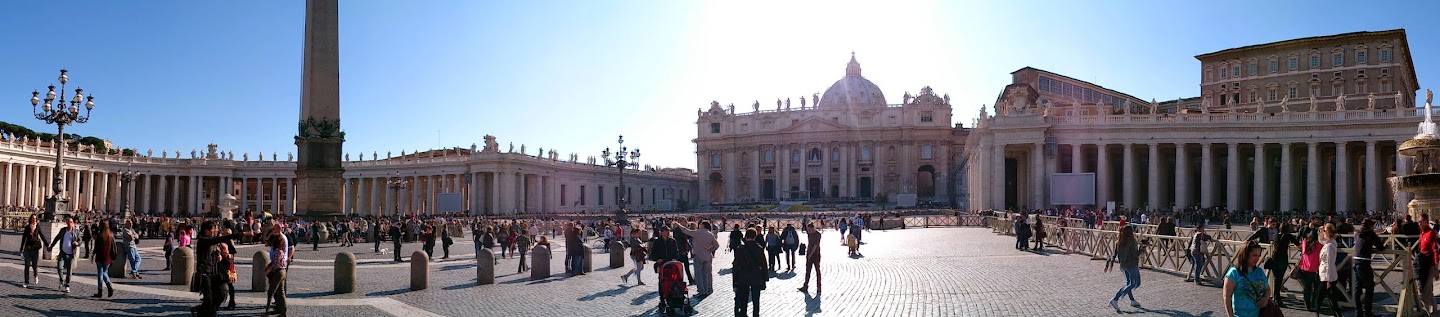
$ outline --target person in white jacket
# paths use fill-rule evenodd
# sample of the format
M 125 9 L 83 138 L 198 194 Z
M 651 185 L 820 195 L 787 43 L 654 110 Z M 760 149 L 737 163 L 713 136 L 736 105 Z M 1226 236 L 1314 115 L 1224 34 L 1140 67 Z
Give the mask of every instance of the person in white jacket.
M 698 295 L 710 295 L 713 291 L 713 262 L 714 256 L 719 247 L 718 240 L 712 232 L 713 229 L 708 221 L 701 221 L 700 230 L 692 230 L 694 223 L 690 223 L 691 226 L 682 226 L 680 222 L 675 222 L 673 226 L 679 228 L 693 240 L 692 249 L 694 264 L 694 271 Z
M 1323 308 L 1323 303 L 1328 299 L 1331 311 L 1334 316 L 1340 316 L 1342 312 L 1338 306 L 1338 302 L 1344 299 L 1337 282 L 1339 277 L 1336 265 L 1336 259 L 1339 252 L 1337 241 L 1335 238 L 1335 228 L 1333 224 L 1326 224 L 1319 229 L 1320 241 L 1324 244 L 1321 249 L 1319 254 L 1320 262 L 1318 268 L 1318 274 L 1323 288 L 1319 293 L 1321 297 L 1319 303 Z

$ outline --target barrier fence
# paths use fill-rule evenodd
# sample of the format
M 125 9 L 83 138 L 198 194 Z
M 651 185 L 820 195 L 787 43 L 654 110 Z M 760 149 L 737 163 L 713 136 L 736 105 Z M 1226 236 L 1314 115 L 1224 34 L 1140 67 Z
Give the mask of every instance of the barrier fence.
M 1384 248 L 1375 252 L 1373 264 L 1376 277 L 1375 306 L 1402 316 L 1419 316 L 1424 314 L 1418 305 L 1420 296 L 1411 259 L 1418 236 L 1393 235 L 1383 234 Z M 1046 244 L 1077 254 L 1089 256 L 1094 260 L 1104 260 L 1113 256 L 1115 243 L 1118 238 L 1118 223 L 1106 222 L 1097 229 L 1086 229 L 1078 219 L 1063 219 L 1052 217 L 1042 217 L 1045 231 L 1047 235 Z M 1194 228 L 1177 228 L 1178 236 L 1154 235 L 1155 225 L 1134 225 L 1137 229 L 1136 238 L 1141 245 L 1140 266 L 1147 269 L 1189 275 L 1194 264 L 1188 257 L 1188 248 Z M 1245 245 L 1244 239 L 1251 233 L 1247 230 L 1215 229 L 1207 230 L 1216 240 L 1205 255 L 1205 266 L 1201 270 L 1204 279 L 1219 283 L 1231 265 L 1233 258 Z M 1003 235 L 1014 235 L 1014 219 L 992 217 L 987 220 L 995 233 Z M 1289 248 L 1287 256 L 1291 267 L 1287 272 L 1297 270 L 1301 251 L 1297 248 Z M 1341 290 L 1345 301 L 1341 306 L 1354 308 L 1354 297 L 1350 288 L 1346 287 Z M 1352 258 L 1344 255 L 1337 266 L 1343 274 L 1351 266 Z M 1282 296 L 1301 300 L 1301 294 L 1287 291 Z M 1266 250 L 1265 259 L 1270 257 L 1271 244 L 1260 244 Z M 1338 249 L 1345 254 L 1353 254 L 1353 248 L 1346 246 Z M 1353 234 L 1338 235 L 1341 241 L 1351 241 Z

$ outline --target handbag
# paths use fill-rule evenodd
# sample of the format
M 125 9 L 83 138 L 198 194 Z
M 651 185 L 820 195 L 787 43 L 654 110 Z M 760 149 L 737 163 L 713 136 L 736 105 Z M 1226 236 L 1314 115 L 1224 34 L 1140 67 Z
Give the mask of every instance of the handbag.
M 237 273 L 234 265 L 232 261 L 229 266 L 227 273 L 227 276 L 229 283 L 235 283 L 238 279 Z
M 805 243 L 801 243 L 799 246 L 799 255 L 806 255 L 807 246 Z
M 1271 298 L 1268 304 L 1263 307 L 1260 307 L 1258 317 L 1284 317 L 1283 312 L 1280 308 L 1275 299 Z M 1246 284 L 1252 284 L 1248 278 L 1247 274 L 1242 273 L 1241 276 L 1246 280 Z M 1252 294 L 1252 299 L 1258 303 L 1262 296 L 1255 296 Z

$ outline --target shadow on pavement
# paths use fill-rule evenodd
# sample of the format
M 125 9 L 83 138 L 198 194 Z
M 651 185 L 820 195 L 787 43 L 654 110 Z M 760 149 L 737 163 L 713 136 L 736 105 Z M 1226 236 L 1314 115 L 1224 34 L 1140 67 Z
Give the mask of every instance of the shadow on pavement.
M 644 305 L 651 300 L 658 297 L 658 292 L 646 292 L 645 294 L 635 298 L 631 302 L 632 305 Z
M 635 286 L 620 286 L 615 289 L 607 290 L 584 296 L 582 296 L 576 300 L 583 301 L 590 301 L 598 298 L 605 297 L 611 297 L 619 295 L 624 293 Z
M 407 288 L 398 289 L 387 291 L 382 291 L 372 292 L 365 295 L 367 296 L 385 296 L 396 295 L 404 293 L 410 290 Z
M 809 292 L 804 293 L 806 305 L 806 317 L 812 316 L 817 313 L 822 313 L 821 306 L 822 299 L 818 296 L 813 296 L 813 298 Z
M 1176 317 L 1210 317 L 1214 315 L 1214 311 L 1207 311 L 1197 315 L 1192 313 L 1172 310 L 1153 310 L 1141 307 L 1139 311 L 1122 311 L 1121 314 L 1134 314 L 1157 315 Z

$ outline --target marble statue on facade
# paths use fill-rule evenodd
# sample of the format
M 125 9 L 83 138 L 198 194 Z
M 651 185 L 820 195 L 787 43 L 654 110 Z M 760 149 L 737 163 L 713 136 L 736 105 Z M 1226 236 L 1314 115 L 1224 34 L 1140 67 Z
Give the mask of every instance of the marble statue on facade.
M 278 163 L 278 153 L 272 153 L 272 161 L 277 161 Z
M 513 153 L 514 151 L 514 147 L 513 142 L 509 142 L 509 147 L 507 151 L 507 153 Z
M 1367 96 L 1367 109 L 1371 110 L 1375 109 L 1375 98 L 1374 93 L 1368 93 Z M 1397 101 L 1398 103 L 1398 98 Z
M 1345 109 L 1345 96 L 1342 92 L 1342 94 L 1337 95 L 1335 102 L 1335 110 L 1339 111 Z M 1318 107 L 1312 104 L 1310 112 L 1313 112 L 1317 111 Z
M 1425 103 L 1426 105 L 1430 105 L 1432 101 L 1433 97 L 1433 93 L 1430 89 L 1426 89 L 1426 96 Z
M 387 160 L 393 157 L 392 154 L 392 152 L 388 151 L 387 152 Z
M 790 109 L 791 105 L 791 100 L 790 98 L 786 98 L 785 101 L 785 105 L 786 109 Z
M 818 99 L 819 101 L 819 95 L 818 93 L 814 93 L 812 96 L 812 104 L 814 104 L 817 108 L 819 104 Z
M 1149 106 L 1149 110 L 1150 114 L 1158 114 L 1157 107 L 1158 107 L 1158 103 L 1153 97 L 1152 100 Z M 1178 105 L 1178 100 L 1177 103 Z
M 350 154 L 348 153 L 346 154 L 345 155 L 345 161 L 352 161 L 351 158 Z
M 752 106 L 753 110 L 758 113 L 759 111 L 759 103 L 757 99 Z
M 537 157 L 544 157 L 546 152 L 544 148 L 542 146 L 540 149 L 539 147 L 539 151 L 536 156 Z
M 494 136 L 486 134 L 484 138 L 485 149 L 482 151 L 489 152 L 498 152 L 498 144 Z
M 290 161 L 294 161 L 293 153 L 291 152 L 287 152 L 287 162 Z
M 518 152 L 522 154 L 526 153 L 526 145 L 522 144 L 520 148 L 520 152 Z
M 1124 115 L 1130 115 L 1131 113 L 1132 103 L 1128 100 L 1126 100 L 1122 105 L 1122 111 Z
M 199 157 L 197 151 L 192 149 L 191 154 L 191 159 Z M 177 150 L 177 158 L 178 158 L 180 154 Z
M 907 105 L 911 103 L 910 102 L 912 98 L 911 94 L 908 91 L 904 93 L 902 103 Z
M 242 161 L 249 161 L 248 157 L 248 153 L 242 153 Z
M 473 142 L 470 148 L 472 154 L 476 152 L 477 150 L 477 144 Z
M 807 103 L 806 98 L 803 97 L 803 95 L 798 98 L 802 108 L 803 109 L 805 108 Z
M 263 156 L 264 158 L 263 151 L 262 151 L 258 153 L 257 157 L 257 161 L 263 161 Z
M 732 102 L 731 104 L 728 104 L 728 110 L 729 114 L 734 115 L 735 113 L 735 108 Z
M 978 118 L 982 119 L 987 118 L 988 114 L 987 113 L 987 109 L 986 105 L 982 104 L 979 111 L 979 116 Z

